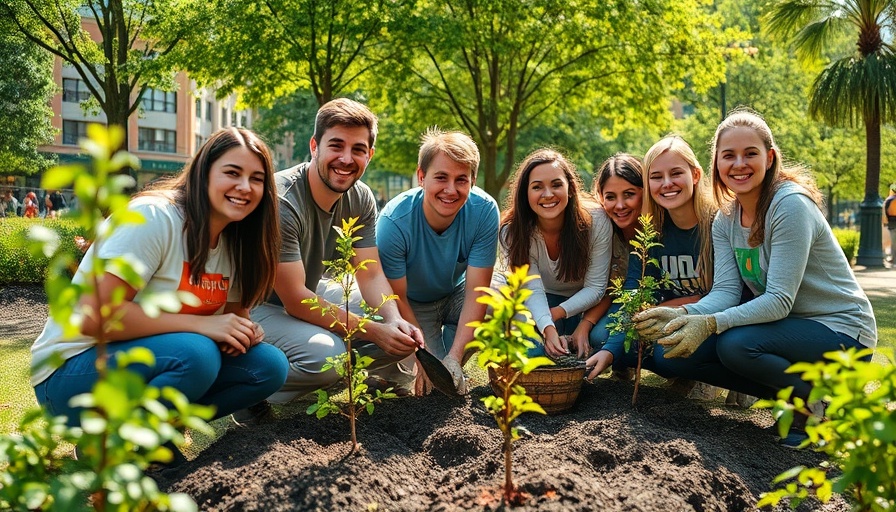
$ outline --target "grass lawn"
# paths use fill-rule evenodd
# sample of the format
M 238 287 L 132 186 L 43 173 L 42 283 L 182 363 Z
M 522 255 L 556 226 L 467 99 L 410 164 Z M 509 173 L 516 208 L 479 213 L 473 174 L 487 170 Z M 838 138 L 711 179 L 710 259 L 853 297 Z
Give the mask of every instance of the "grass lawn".
M 36 400 L 29 382 L 30 345 L 33 339 L 5 339 L 0 332 L 0 368 L 4 368 L 0 375 L 0 436 L 14 432 L 25 410 L 36 405 Z M 880 347 L 896 348 L 896 297 L 870 296 L 873 305 L 878 325 Z M 234 426 L 228 418 L 222 418 L 212 423 L 217 435 L 211 438 L 198 434 L 189 439 L 189 447 L 185 450 L 190 458 L 213 442 L 215 438 Z M 280 416 L 303 413 L 308 403 L 298 403 L 280 408 Z M 470 362 L 466 369 L 475 373 L 475 362 Z M 875 355 L 875 361 L 884 362 L 880 355 Z

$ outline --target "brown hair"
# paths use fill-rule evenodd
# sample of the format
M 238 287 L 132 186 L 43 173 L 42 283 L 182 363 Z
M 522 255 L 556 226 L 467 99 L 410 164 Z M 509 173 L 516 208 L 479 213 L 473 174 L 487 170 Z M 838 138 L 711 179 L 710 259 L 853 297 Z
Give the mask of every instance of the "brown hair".
M 336 98 L 321 106 L 316 115 L 313 138 L 319 145 L 325 132 L 334 126 L 365 127 L 369 132 L 369 147 L 374 147 L 378 131 L 378 119 L 367 106 L 347 98 Z
M 210 240 L 209 219 L 211 208 L 208 195 L 209 175 L 212 165 L 228 151 L 236 147 L 244 147 L 260 158 L 264 169 L 264 188 L 260 204 L 241 221 L 228 223 L 223 232 L 234 267 L 234 281 L 239 283 L 241 292 L 240 305 L 246 309 L 263 302 L 273 287 L 275 269 L 279 260 L 280 240 L 278 204 L 272 159 L 269 149 L 257 135 L 247 129 L 231 127 L 215 132 L 179 174 L 155 183 L 147 190 L 136 195 L 153 195 L 167 197 L 184 213 L 184 229 L 192 280 L 199 282 L 208 258 Z M 164 191 L 174 191 L 173 195 Z
M 502 234 L 501 243 L 507 254 L 508 264 L 514 268 L 529 263 L 529 253 L 532 237 L 536 229 L 537 216 L 528 205 L 528 186 L 531 173 L 534 168 L 543 164 L 551 164 L 562 170 L 569 184 L 569 201 L 564 212 L 560 246 L 559 266 L 556 278 L 564 282 L 577 281 L 583 279 L 590 262 L 591 215 L 586 206 L 589 202 L 596 208 L 597 204 L 583 188 L 575 166 L 560 153 L 552 149 L 539 149 L 527 156 L 520 165 L 512 178 L 510 187 L 500 225 Z
M 810 198 L 821 208 L 823 203 L 823 198 L 815 183 L 814 179 L 806 169 L 800 166 L 785 167 L 781 153 L 775 142 L 768 125 L 760 115 L 747 109 L 738 109 L 733 112 L 720 123 L 714 135 L 711 150 L 712 159 L 711 166 L 714 197 L 719 204 L 727 205 L 736 197 L 720 179 L 718 167 L 718 145 L 720 137 L 726 130 L 736 127 L 745 127 L 754 130 L 764 144 L 766 151 L 773 152 L 773 161 L 766 171 L 756 209 L 756 214 L 750 229 L 749 243 L 753 248 L 762 243 L 765 237 L 765 224 L 767 212 L 775 193 L 783 182 L 793 182 L 803 187 Z

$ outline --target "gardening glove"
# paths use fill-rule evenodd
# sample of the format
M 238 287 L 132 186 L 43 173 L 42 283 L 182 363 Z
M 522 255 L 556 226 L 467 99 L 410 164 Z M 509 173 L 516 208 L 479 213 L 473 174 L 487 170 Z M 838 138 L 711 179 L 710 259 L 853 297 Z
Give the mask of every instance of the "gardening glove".
M 677 307 L 655 307 L 636 314 L 632 319 L 635 327 L 641 339 L 649 341 L 654 341 L 664 336 L 663 329 L 670 321 L 686 314 L 685 308 Z
M 463 370 L 459 362 L 451 356 L 447 356 L 441 361 L 447 370 L 451 373 L 455 388 L 458 394 L 463 395 L 467 394 L 469 391 Z
M 664 354 L 664 358 L 690 357 L 708 337 L 715 332 L 717 327 L 715 317 L 711 315 L 684 315 L 670 321 L 663 330 L 667 335 L 656 341 L 668 350 Z

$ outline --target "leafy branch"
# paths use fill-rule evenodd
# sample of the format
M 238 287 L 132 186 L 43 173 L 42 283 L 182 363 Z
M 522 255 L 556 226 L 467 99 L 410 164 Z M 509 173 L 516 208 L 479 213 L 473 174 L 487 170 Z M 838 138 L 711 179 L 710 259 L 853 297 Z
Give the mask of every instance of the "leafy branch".
M 660 264 L 656 259 L 649 256 L 651 250 L 663 246 L 658 240 L 659 234 L 654 226 L 650 215 L 640 215 L 639 220 L 641 228 L 629 243 L 634 249 L 630 252 L 641 261 L 641 272 L 637 289 L 624 290 L 624 279 L 617 277 L 611 283 L 610 292 L 613 297 L 613 302 L 621 305 L 620 309 L 609 315 L 614 320 L 607 325 L 611 335 L 621 333 L 625 334 L 624 347 L 626 352 L 630 352 L 633 344 L 637 345 L 638 354 L 632 405 L 636 403 L 639 388 L 642 360 L 653 352 L 655 342 L 639 338 L 632 319 L 635 315 L 656 305 L 656 292 L 662 288 L 672 285 L 668 275 L 661 271 L 662 277 L 658 279 L 647 274 L 647 266 L 652 265 L 660 270 Z
M 374 260 L 363 260 L 357 263 L 351 263 L 356 255 L 353 244 L 363 238 L 354 234 L 364 226 L 356 224 L 359 218 L 353 217 L 342 221 L 342 227 L 334 226 L 338 234 L 336 248 L 339 258 L 323 262 L 330 276 L 342 289 L 342 305 L 332 304 L 317 296 L 301 301 L 322 315 L 332 317 L 330 328 L 338 327 L 342 331 L 346 351 L 336 356 L 327 358 L 321 371 L 335 370 L 345 384 L 348 394 L 348 402 L 338 401 L 324 389 L 316 390 L 317 401 L 306 409 L 307 414 L 315 414 L 319 420 L 334 412 L 349 418 L 353 453 L 359 449 L 356 432 L 356 419 L 360 412 L 365 411 L 373 415 L 375 404 L 383 400 L 397 397 L 390 387 L 384 391 L 378 389 L 372 395 L 366 382 L 369 375 L 367 369 L 373 362 L 373 358 L 360 355 L 352 346 L 354 336 L 366 332 L 364 327 L 369 321 L 382 319 L 377 313 L 388 301 L 397 299 L 396 295 L 383 295 L 379 306 L 369 306 L 363 299 L 360 304 L 363 312 L 358 318 L 356 324 L 352 326 L 349 308 L 352 291 L 356 284 L 356 272 L 365 271 Z
M 487 314 L 484 320 L 470 323 L 475 328 L 473 341 L 467 344 L 466 349 L 479 351 L 477 363 L 481 368 L 494 370 L 496 387 L 500 390 L 499 396 L 491 395 L 482 399 L 485 406 L 495 419 L 503 435 L 503 449 L 505 457 L 505 474 L 504 495 L 506 503 L 513 503 L 517 494 L 512 481 L 512 442 L 519 438 L 519 432 L 513 425 L 517 417 L 526 412 L 546 413 L 542 407 L 529 396 L 521 385 L 516 384 L 517 378 L 541 366 L 554 365 L 548 357 L 527 357 L 528 350 L 535 347 L 533 340 L 538 338 L 533 317 L 524 304 L 533 291 L 524 288 L 524 284 L 539 277 L 528 274 L 528 264 L 507 273 L 507 283 L 497 291 L 488 287 L 480 287 L 476 290 L 485 293 L 476 300 L 487 305 L 491 312 Z

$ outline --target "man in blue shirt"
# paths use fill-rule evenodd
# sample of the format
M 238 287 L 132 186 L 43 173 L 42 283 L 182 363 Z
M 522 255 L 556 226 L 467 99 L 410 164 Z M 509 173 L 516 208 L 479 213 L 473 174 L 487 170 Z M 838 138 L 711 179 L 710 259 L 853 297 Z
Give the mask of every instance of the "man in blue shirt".
M 473 328 L 466 324 L 484 318 L 486 306 L 475 301 L 479 294 L 476 287 L 489 287 L 496 258 L 499 209 L 494 199 L 474 185 L 480 157 L 476 143 L 463 133 L 430 129 L 423 135 L 416 172 L 419 187 L 400 194 L 385 206 L 377 221 L 376 239 L 384 272 L 398 300 L 400 315 L 423 330 L 426 348 L 442 360 L 453 376 L 458 392 L 463 393 L 467 391 L 462 369 L 465 345 L 473 339 Z M 419 370 L 414 392 L 419 395 L 428 393 L 432 385 Z

